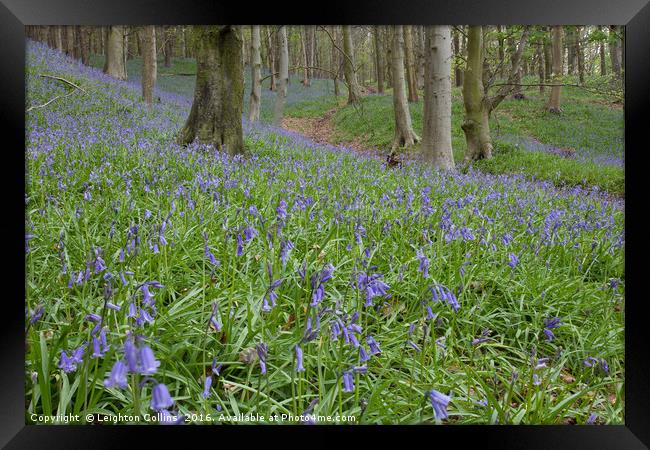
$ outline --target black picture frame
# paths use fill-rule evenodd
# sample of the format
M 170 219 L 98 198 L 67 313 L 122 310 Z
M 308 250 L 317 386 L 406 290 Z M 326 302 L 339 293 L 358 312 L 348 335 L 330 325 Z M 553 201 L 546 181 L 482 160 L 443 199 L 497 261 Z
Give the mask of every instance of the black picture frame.
M 395 432 L 407 437 L 409 445 L 422 445 L 414 441 L 421 438 L 425 445 L 441 445 L 440 436 L 451 440 L 455 445 L 468 440 L 487 448 L 648 448 L 650 444 L 650 391 L 646 374 L 650 373 L 647 320 L 642 310 L 645 301 L 642 275 L 645 250 L 643 217 L 644 203 L 642 186 L 650 96 L 650 4 L 645 0 L 575 0 L 570 2 L 557 0 L 513 0 L 503 1 L 459 0 L 452 2 L 418 0 L 407 2 L 379 0 L 364 0 L 351 3 L 339 0 L 329 1 L 319 8 L 304 2 L 268 2 L 264 5 L 218 1 L 187 0 L 157 4 L 151 1 L 115 0 L 108 2 L 81 0 L 0 0 L 0 88 L 2 92 L 2 121 L 7 130 L 3 135 L 5 170 L 1 179 L 4 217 L 0 222 L 4 260 L 14 267 L 15 274 L 3 273 L 5 281 L 12 289 L 3 296 L 1 319 L 2 369 L 0 373 L 0 446 L 10 449 L 41 448 L 127 448 L 139 441 L 150 447 L 171 442 L 172 435 L 188 442 L 188 434 L 203 434 L 211 446 L 225 445 L 223 438 L 236 438 L 235 445 L 249 446 L 251 438 L 269 439 L 278 432 L 278 427 L 220 427 L 217 432 L 213 427 L 68 426 L 25 425 L 24 325 L 25 267 L 13 261 L 25 260 L 23 243 L 25 204 L 24 181 L 25 55 L 24 25 L 188 24 L 227 23 L 254 24 L 433 24 L 625 24 L 625 114 L 626 240 L 633 245 L 626 245 L 625 426 L 496 426 L 326 427 L 282 427 L 290 433 L 286 441 L 266 441 L 283 445 L 309 445 L 327 440 L 346 446 L 361 432 L 364 436 L 382 439 Z

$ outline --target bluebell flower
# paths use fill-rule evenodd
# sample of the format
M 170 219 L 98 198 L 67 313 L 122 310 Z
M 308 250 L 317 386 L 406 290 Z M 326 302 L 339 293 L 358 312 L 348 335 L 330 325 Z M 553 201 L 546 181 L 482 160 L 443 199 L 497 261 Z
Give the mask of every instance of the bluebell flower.
M 208 398 L 210 395 L 210 390 L 212 383 L 212 376 L 210 375 L 211 376 L 206 376 L 204 383 L 203 399 L 204 398 Z
M 378 344 L 372 336 L 368 336 L 366 339 L 367 344 L 369 345 L 371 355 L 376 355 L 381 353 L 381 351 Z
M 58 367 L 66 373 L 74 372 L 77 368 L 77 364 L 73 358 L 69 357 L 65 351 L 61 351 L 60 361 L 59 362 Z
M 354 378 L 352 372 L 348 371 L 347 371 L 343 373 L 343 391 L 346 392 L 354 392 L 355 388 L 354 382 Z
M 36 306 L 36 307 L 32 312 L 30 316 L 29 323 L 31 325 L 32 325 L 36 322 L 41 319 L 44 313 L 45 309 L 43 304 L 40 304 Z
M 598 417 L 596 413 L 591 413 L 586 422 L 584 423 L 587 425 L 593 425 Z
M 276 208 L 277 218 L 278 221 L 281 221 L 287 218 L 287 213 L 286 209 L 287 205 L 286 201 L 282 199 L 279 203 L 278 207 Z
M 533 374 L 533 384 L 535 385 L 539 385 L 541 384 L 541 380 L 537 374 Z
M 557 328 L 561 325 L 561 319 L 558 317 L 554 317 L 549 319 L 544 319 L 544 327 L 543 331 L 547 338 L 549 342 L 553 341 L 555 338 L 555 334 L 550 330 Z
M 118 360 L 113 366 L 110 373 L 108 377 L 104 382 L 104 387 L 119 387 L 120 389 L 124 389 L 128 386 L 127 379 L 127 366 L 123 360 Z
M 268 351 L 268 345 L 264 343 L 260 343 L 256 345 L 257 354 L 258 354 L 261 371 L 261 374 L 266 374 L 266 358 Z
M 445 301 L 452 306 L 455 312 L 459 312 L 460 306 L 456 297 L 449 289 L 444 286 L 440 285 L 435 285 L 430 288 L 432 295 L 432 301 Z
M 303 352 L 299 344 L 295 346 L 296 360 L 296 372 L 302 372 L 306 370 L 303 366 Z
M 371 359 L 371 358 L 367 353 L 365 349 L 361 344 L 359 347 L 360 362 L 365 362 Z
M 165 384 L 159 383 L 154 386 L 152 393 L 151 408 L 158 411 L 168 408 L 172 406 L 174 402 L 170 395 L 169 391 Z
M 430 400 L 434 411 L 434 415 L 437 420 L 440 420 L 448 418 L 447 408 L 450 401 L 451 397 L 440 392 L 432 389 L 429 393 Z
M 512 268 L 514 269 L 518 264 L 519 262 L 519 258 L 513 253 L 509 253 L 509 260 L 508 265 Z
M 141 368 L 140 372 L 147 375 L 152 375 L 156 373 L 157 369 L 160 365 L 160 361 L 156 360 L 153 352 L 151 348 L 146 345 L 142 345 L 139 353 Z
M 218 313 L 218 306 L 217 302 L 214 302 L 212 306 L 212 313 L 209 320 L 210 324 L 214 327 L 215 331 L 220 332 L 222 328 L 221 324 L 216 317 Z

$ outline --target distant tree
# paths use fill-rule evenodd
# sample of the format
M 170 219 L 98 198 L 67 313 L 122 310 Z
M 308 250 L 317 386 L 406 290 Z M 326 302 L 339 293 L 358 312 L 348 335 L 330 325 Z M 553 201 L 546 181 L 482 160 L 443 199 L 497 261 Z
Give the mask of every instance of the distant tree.
M 251 88 L 249 110 L 248 119 L 252 122 L 258 121 L 260 114 L 261 90 L 261 69 L 260 40 L 260 25 L 255 25 L 251 27 Z
M 453 45 L 455 64 L 454 62 L 455 68 L 454 77 L 456 86 L 459 87 L 463 85 L 463 72 L 461 60 L 461 53 L 459 32 L 456 26 L 453 32 Z
M 274 107 L 273 124 L 278 127 L 282 125 L 285 104 L 287 93 L 287 87 L 289 80 L 289 59 L 288 48 L 287 31 L 286 26 L 281 26 L 278 31 L 279 59 L 279 71 L 276 98 Z
M 561 81 L 563 70 L 562 40 L 563 30 L 562 26 L 552 26 L 552 61 L 553 65 L 552 70 L 552 80 L 553 86 L 551 90 L 551 96 L 548 103 L 547 108 L 550 112 L 557 113 L 561 112 L 560 104 L 561 88 Z
M 276 91 L 276 81 L 277 77 L 276 75 L 277 67 L 276 69 L 275 48 L 274 41 L 270 26 L 266 26 L 267 38 L 266 40 L 268 64 L 270 73 L 270 85 L 269 89 L 272 91 Z
M 426 26 L 425 55 L 424 111 L 421 150 L 426 158 L 437 168 L 448 170 L 454 169 L 454 163 L 451 138 L 451 115 L 452 111 L 451 86 L 451 59 L 452 53 L 451 26 Z
M 360 100 L 360 88 L 357 79 L 355 60 L 354 53 L 354 48 L 352 38 L 351 26 L 346 25 L 342 27 L 343 31 L 343 42 L 344 74 L 348 91 L 348 104 L 358 103 Z
M 106 44 L 106 55 L 104 69 L 104 73 L 114 78 L 121 80 L 127 80 L 127 75 L 125 63 L 125 50 L 124 41 L 125 31 L 124 26 L 116 26 L 108 26 Z
M 377 78 L 377 90 L 379 94 L 384 94 L 384 53 L 380 43 L 380 33 L 383 27 L 379 26 L 374 26 L 373 30 L 374 48 L 375 54 Z
M 407 100 L 403 48 L 403 30 L 401 25 L 397 26 L 393 25 L 392 30 L 391 64 L 393 83 L 393 105 L 395 124 L 395 134 L 391 149 L 393 153 L 400 147 L 405 146 L 410 146 L 420 141 L 420 139 L 413 130 L 410 112 Z
M 619 31 L 619 27 L 615 25 L 610 25 L 609 30 L 609 48 L 611 63 L 612 71 L 616 78 L 619 79 L 621 78 L 621 40 L 618 33 Z
M 337 98 L 340 95 L 338 82 L 340 77 L 340 73 L 341 67 L 339 55 L 340 53 L 337 48 L 338 43 L 338 26 L 332 26 L 331 29 L 332 42 L 331 49 L 331 69 L 333 81 L 334 89 L 334 94 Z
M 406 78 L 408 89 L 408 102 L 418 102 L 417 81 L 417 77 L 416 73 L 414 49 L 412 27 L 409 25 L 403 26 L 404 48 L 404 54 L 406 69 Z
M 141 32 L 142 34 L 143 71 L 142 78 L 142 92 L 145 103 L 150 104 L 153 102 L 153 94 L 156 82 L 157 74 L 156 41 L 156 37 L 155 26 L 151 25 L 147 26 L 144 26 Z
M 179 142 L 184 145 L 196 141 L 214 145 L 218 150 L 233 155 L 244 154 L 242 118 L 244 87 L 243 66 L 243 40 L 240 27 L 231 25 L 224 26 L 194 26 L 192 31 L 197 63 L 197 72 L 194 98 L 189 116 L 179 135 Z
M 300 32 L 300 38 L 302 55 L 303 69 L 303 77 L 302 84 L 305 86 L 310 86 L 310 69 L 309 71 L 310 64 L 308 56 L 309 51 L 307 48 L 307 35 L 308 33 L 307 26 L 302 26 L 302 32 Z
M 164 67 L 168 68 L 172 66 L 172 61 L 174 45 L 174 37 L 175 33 L 174 31 L 174 27 L 166 26 L 164 29 Z

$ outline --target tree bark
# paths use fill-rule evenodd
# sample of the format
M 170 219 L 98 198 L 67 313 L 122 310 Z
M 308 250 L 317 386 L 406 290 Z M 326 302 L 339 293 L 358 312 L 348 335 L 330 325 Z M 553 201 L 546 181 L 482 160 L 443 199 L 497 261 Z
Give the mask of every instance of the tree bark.
M 305 86 L 310 86 L 310 74 L 309 70 L 310 64 L 308 57 L 307 40 L 307 26 L 302 26 L 302 32 L 299 32 L 301 45 L 303 65 L 303 77 L 302 84 Z
M 267 26 L 267 40 L 268 50 L 267 54 L 270 73 L 270 90 L 275 92 L 276 88 L 276 71 L 275 50 L 274 41 L 271 33 L 270 26 Z
M 286 26 L 281 26 L 278 31 L 279 55 L 279 70 L 278 83 L 275 103 L 274 107 L 273 124 L 278 127 L 282 125 L 282 122 L 289 78 L 288 65 L 289 61 L 287 35 Z
M 414 56 L 412 27 L 408 25 L 403 26 L 404 48 L 406 71 L 406 76 L 408 88 L 408 102 L 418 102 L 417 82 L 416 78 Z
M 124 44 L 124 26 L 108 26 L 108 37 L 106 43 L 106 59 L 104 68 L 104 72 L 111 77 L 121 80 L 127 80 L 127 74 L 125 65 Z
M 238 26 L 195 26 L 193 30 L 196 46 L 197 72 L 196 84 L 193 103 L 188 119 L 179 136 L 179 141 L 183 146 L 196 140 L 202 143 L 214 145 L 219 151 L 226 152 L 230 155 L 244 154 L 242 118 L 244 87 L 242 48 L 243 42 L 241 30 Z
M 382 28 L 380 25 L 373 27 L 373 31 L 375 54 L 376 65 L 377 79 L 377 91 L 380 95 L 384 93 L 384 55 L 382 47 L 380 43 L 380 32 Z
M 488 105 L 486 104 L 483 83 L 483 33 L 482 26 L 468 26 L 467 61 L 463 86 L 463 96 L 465 111 L 465 117 L 462 127 L 465 134 L 467 146 L 464 159 L 467 162 L 484 158 L 490 158 L 492 154 L 492 146 L 489 129 Z
M 550 112 L 557 113 L 561 113 L 560 103 L 561 91 L 561 80 L 563 72 L 562 49 L 562 38 L 563 30 L 562 26 L 553 26 L 552 31 L 552 61 L 553 65 L 552 82 L 554 85 L 551 90 L 551 96 L 547 108 Z
M 538 42 L 537 49 L 536 49 L 538 60 L 538 65 L 539 85 L 540 83 L 539 90 L 540 94 L 545 92 L 545 85 L 544 87 L 546 77 L 545 72 L 545 65 L 543 47 L 543 41 L 541 38 Z
M 154 95 L 153 96 L 157 75 L 156 41 L 155 26 L 152 25 L 148 26 L 144 26 L 141 32 L 143 36 L 142 42 L 143 64 L 142 89 L 143 97 L 146 104 L 152 104 Z
M 63 51 L 64 50 L 63 46 L 62 31 L 62 27 L 60 26 L 56 26 L 54 31 L 55 33 L 55 43 L 56 47 L 59 51 Z
M 334 94 L 336 98 L 340 95 L 340 91 L 338 81 L 339 79 L 341 66 L 340 61 L 339 52 L 336 47 L 338 40 L 338 26 L 332 26 L 331 34 L 333 42 L 331 46 L 332 72 L 334 88 Z
M 620 44 L 620 40 L 617 35 L 618 28 L 615 24 L 610 26 L 609 44 L 610 56 L 612 68 L 612 72 L 618 80 L 621 78 L 621 67 Z
M 498 37 L 498 55 L 500 67 L 499 72 L 499 76 L 502 80 L 505 76 L 505 57 L 504 38 L 502 34 L 503 32 L 503 26 L 497 25 L 497 30 L 499 34 Z
M 600 72 L 601 76 L 606 76 L 607 74 L 606 59 L 606 55 L 604 42 L 600 42 L 599 44 L 600 62 Z
M 454 30 L 453 35 L 453 40 L 455 60 L 455 84 L 457 88 L 463 85 L 463 72 L 460 61 L 461 52 L 460 47 L 460 39 L 458 30 Z
M 393 25 L 392 30 L 391 67 L 393 72 L 392 76 L 393 80 L 393 99 L 395 126 L 395 135 L 391 149 L 393 153 L 400 147 L 407 147 L 419 142 L 420 138 L 415 133 L 412 127 L 411 117 L 406 95 L 406 88 L 404 64 L 403 45 L 403 30 L 401 25 Z
M 547 35 L 543 39 L 544 42 L 543 47 L 544 52 L 545 72 L 545 81 L 550 82 L 551 78 L 552 70 L 552 52 L 551 41 Z M 547 32 L 551 34 L 549 27 L 544 27 Z
M 80 54 L 81 60 L 83 65 L 89 65 L 90 61 L 90 32 L 89 27 L 83 26 L 77 26 L 76 30 L 79 37 L 80 45 Z
M 255 25 L 251 27 L 251 88 L 249 110 L 248 119 L 252 122 L 258 121 L 260 115 L 261 93 L 261 69 L 260 40 L 260 25 Z
M 354 54 L 354 50 L 351 33 L 351 26 L 347 25 L 342 26 L 343 32 L 344 74 L 348 90 L 348 104 L 358 103 L 360 100 L 360 88 L 357 79 Z
M 164 29 L 164 67 L 168 68 L 172 66 L 173 48 L 173 38 L 174 34 L 172 28 L 165 26 Z
M 584 52 L 581 44 L 582 34 L 582 30 L 579 25 L 576 29 L 576 44 L 575 46 L 576 50 L 577 64 L 579 79 L 580 84 L 583 85 L 585 82 L 584 54 Z
M 75 45 L 74 26 L 67 25 L 69 26 L 65 26 L 66 38 L 66 53 L 73 58 L 76 58 L 75 51 Z
M 451 136 L 451 60 L 452 50 L 450 26 L 427 26 L 425 42 L 425 67 L 423 131 L 421 149 L 426 159 L 432 163 L 435 167 L 446 170 L 454 170 L 454 163 Z

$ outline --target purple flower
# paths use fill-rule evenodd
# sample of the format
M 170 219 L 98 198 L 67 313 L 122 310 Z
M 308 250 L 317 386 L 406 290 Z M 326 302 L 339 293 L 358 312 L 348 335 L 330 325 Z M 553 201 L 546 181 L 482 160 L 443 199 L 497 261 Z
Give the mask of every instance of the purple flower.
M 118 360 L 113 366 L 110 373 L 108 378 L 104 382 L 104 387 L 118 387 L 121 389 L 125 389 L 127 386 L 127 366 L 123 360 Z
M 430 288 L 432 295 L 432 301 L 445 301 L 452 306 L 455 312 L 459 312 L 460 306 L 456 297 L 449 289 L 444 286 L 440 285 L 435 285 Z
M 139 355 L 140 359 L 141 368 L 140 372 L 147 375 L 151 375 L 157 372 L 157 369 L 160 365 L 160 361 L 156 360 L 153 352 L 151 348 L 147 345 L 143 345 L 140 349 Z
M 169 391 L 165 384 L 159 383 L 154 386 L 152 393 L 151 408 L 157 411 L 163 410 L 168 408 L 172 406 L 174 402 L 170 395 Z
M 214 301 L 212 308 L 212 313 L 209 321 L 210 323 L 214 328 L 217 332 L 220 332 L 222 328 L 221 324 L 216 317 L 218 312 L 218 304 Z
M 65 351 L 61 351 L 60 362 L 59 361 L 58 367 L 62 369 L 65 373 L 69 373 L 75 371 L 77 368 L 77 363 L 70 357 L 68 357 Z
M 440 392 L 432 389 L 429 393 L 430 400 L 434 411 L 434 415 L 437 420 L 445 419 L 448 417 L 447 408 L 450 401 L 451 397 Z
M 533 374 L 533 384 L 535 385 L 539 385 L 541 384 L 541 380 L 537 374 Z
M 354 392 L 355 387 L 354 382 L 354 378 L 352 372 L 348 371 L 347 371 L 343 373 L 343 391 L 346 392 Z
M 427 258 L 424 254 L 424 252 L 420 249 L 418 250 L 417 251 L 417 257 L 419 261 L 418 272 L 419 272 L 423 273 L 423 277 L 426 278 L 428 277 L 429 260 Z
M 360 345 L 359 348 L 360 362 L 365 362 L 371 359 L 362 345 Z
M 369 345 L 371 355 L 376 355 L 381 353 L 381 351 L 378 344 L 372 336 L 368 336 L 366 339 L 367 344 Z
M 206 378 L 204 382 L 204 387 L 203 396 L 204 398 L 208 398 L 210 395 L 210 390 L 212 383 L 212 376 L 206 376 Z
M 93 313 L 91 313 L 85 316 L 85 320 L 86 320 L 98 323 L 101 321 L 101 316 L 98 315 Z
M 44 305 L 42 304 L 38 304 L 31 314 L 29 321 L 29 324 L 32 325 L 41 319 L 44 313 Z
M 544 327 L 543 331 L 547 338 L 549 342 L 554 341 L 555 337 L 554 333 L 549 330 L 557 328 L 561 325 L 561 319 L 558 317 L 554 317 L 549 319 L 544 319 Z
M 588 357 L 587 359 L 583 361 L 584 365 L 587 367 L 592 367 L 598 363 L 599 362 L 597 358 L 593 357 Z
M 518 264 L 519 262 L 519 258 L 513 253 L 509 253 L 509 260 L 508 265 L 512 268 L 514 269 Z
M 287 205 L 286 201 L 282 199 L 281 201 L 280 199 L 279 205 L 276 209 L 277 216 L 277 220 L 280 221 L 286 219 L 287 215 L 287 211 L 286 209 Z
M 295 346 L 296 359 L 297 363 L 296 364 L 296 372 L 302 372 L 306 370 L 303 366 L 303 352 L 299 344 Z
M 137 349 L 133 341 L 133 337 L 128 336 L 124 344 L 124 353 L 127 363 L 129 371 L 134 373 L 138 371 L 138 362 Z
M 585 423 L 587 425 L 593 425 L 598 417 L 596 413 L 591 413 L 589 417 Z
M 256 344 L 256 348 L 259 359 L 261 371 L 261 374 L 266 374 L 266 358 L 268 351 L 268 345 L 264 343 Z

